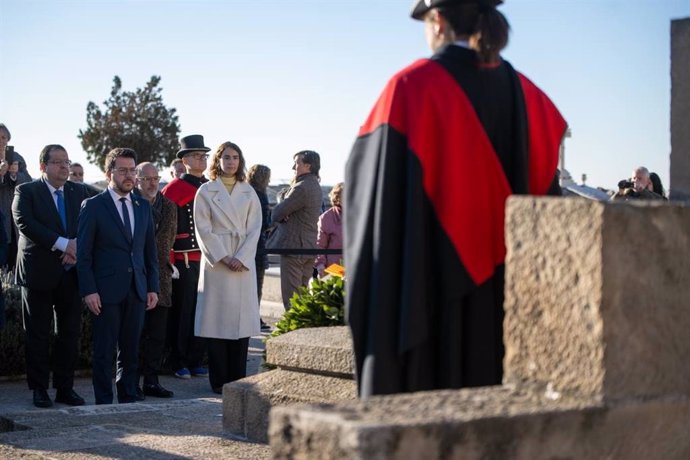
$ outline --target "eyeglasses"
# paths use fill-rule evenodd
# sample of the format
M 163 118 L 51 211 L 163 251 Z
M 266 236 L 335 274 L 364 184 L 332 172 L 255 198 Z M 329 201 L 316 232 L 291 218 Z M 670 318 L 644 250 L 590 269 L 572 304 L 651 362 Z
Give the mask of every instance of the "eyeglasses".
M 188 158 L 191 157 L 192 157 L 198 160 L 204 159 L 205 160 L 209 158 L 209 156 L 208 154 L 200 153 L 195 153 L 193 154 L 188 154 L 184 156 Z
M 160 176 L 152 176 L 148 177 L 137 177 L 138 180 L 143 182 L 150 183 L 158 182 L 160 180 Z
M 46 163 L 57 166 L 66 166 L 68 167 L 73 163 L 69 160 L 50 160 Z
M 128 175 L 136 175 L 137 171 L 136 168 L 130 168 L 132 169 L 124 168 L 115 168 L 115 171 L 119 174 L 123 176 Z

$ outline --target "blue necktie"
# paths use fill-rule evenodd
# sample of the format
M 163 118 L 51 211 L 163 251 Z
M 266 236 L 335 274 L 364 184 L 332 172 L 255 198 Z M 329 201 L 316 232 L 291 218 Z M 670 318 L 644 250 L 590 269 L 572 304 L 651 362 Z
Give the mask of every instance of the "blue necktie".
M 125 229 L 129 240 L 133 239 L 132 238 L 132 234 L 131 223 L 128 210 L 126 204 L 127 199 L 123 197 L 119 199 L 121 200 L 123 218 Z
M 59 215 L 63 225 L 64 230 L 67 231 L 66 213 L 64 200 L 63 191 L 57 190 L 53 193 L 55 193 L 57 197 L 57 206 Z

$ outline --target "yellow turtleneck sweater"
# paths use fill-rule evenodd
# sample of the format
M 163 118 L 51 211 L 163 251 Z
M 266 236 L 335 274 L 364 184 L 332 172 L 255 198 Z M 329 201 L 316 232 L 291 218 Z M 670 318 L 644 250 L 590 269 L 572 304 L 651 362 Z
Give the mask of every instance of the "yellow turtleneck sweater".
M 221 176 L 221 180 L 223 184 L 227 190 L 229 194 L 231 194 L 237 182 L 236 177 L 236 176 L 229 177 Z

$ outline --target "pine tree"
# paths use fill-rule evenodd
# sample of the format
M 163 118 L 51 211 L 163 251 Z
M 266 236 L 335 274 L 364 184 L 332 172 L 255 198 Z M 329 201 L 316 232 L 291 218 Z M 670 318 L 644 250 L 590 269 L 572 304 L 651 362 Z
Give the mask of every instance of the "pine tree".
M 104 103 L 105 107 L 104 111 L 96 104 L 90 101 L 87 106 L 87 129 L 79 131 L 78 136 L 90 162 L 104 169 L 104 158 L 112 148 L 125 147 L 134 149 L 137 153 L 139 162 L 148 161 L 161 166 L 167 165 L 174 158 L 179 145 L 178 140 L 180 129 L 175 108 L 167 108 L 163 102 L 162 89 L 158 86 L 161 80 L 161 76 L 152 76 L 144 88 L 138 88 L 133 92 L 123 91 L 121 79 L 115 75 L 110 96 Z

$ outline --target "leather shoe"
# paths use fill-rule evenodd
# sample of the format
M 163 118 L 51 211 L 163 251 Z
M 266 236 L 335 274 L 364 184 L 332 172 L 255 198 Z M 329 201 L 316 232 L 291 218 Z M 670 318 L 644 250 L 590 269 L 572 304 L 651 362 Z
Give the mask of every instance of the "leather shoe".
M 135 397 L 136 401 L 143 401 L 146 399 L 145 394 L 139 386 L 137 386 L 136 391 L 136 395 Z
M 57 390 L 55 400 L 55 402 L 62 403 L 72 406 L 79 406 L 85 404 L 85 400 L 80 396 L 72 389 L 67 390 Z
M 37 407 L 41 408 L 45 408 L 52 407 L 53 403 L 45 389 L 33 389 L 33 404 Z
M 175 394 L 171 391 L 166 389 L 159 384 L 145 384 L 143 387 L 143 393 L 147 396 L 151 396 L 161 398 L 170 398 Z

